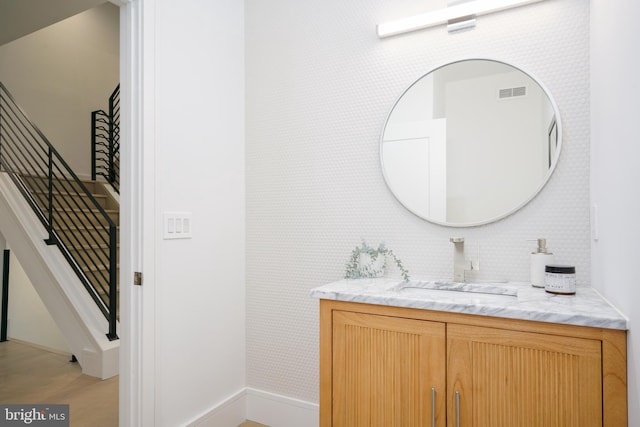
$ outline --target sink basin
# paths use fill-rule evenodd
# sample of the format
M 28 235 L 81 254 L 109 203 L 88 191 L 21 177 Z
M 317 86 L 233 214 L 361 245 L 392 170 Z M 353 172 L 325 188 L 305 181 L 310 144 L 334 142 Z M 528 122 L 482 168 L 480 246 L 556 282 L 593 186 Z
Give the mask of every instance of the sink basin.
M 443 291 L 448 291 L 478 294 L 486 294 L 508 296 L 513 297 L 517 297 L 518 293 L 517 287 L 509 285 L 505 283 L 493 282 L 471 283 L 465 283 L 441 281 L 412 281 L 408 282 L 403 282 L 388 289 L 393 291 L 414 290 Z

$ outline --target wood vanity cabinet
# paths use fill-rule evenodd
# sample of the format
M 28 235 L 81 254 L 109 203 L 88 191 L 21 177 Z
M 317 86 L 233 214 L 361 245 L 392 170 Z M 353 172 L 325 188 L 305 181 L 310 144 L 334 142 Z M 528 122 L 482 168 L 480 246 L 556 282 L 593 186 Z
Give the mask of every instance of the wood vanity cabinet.
M 625 331 L 433 311 L 326 300 L 321 300 L 320 341 L 320 427 L 412 427 L 543 427 L 619 427 L 627 425 L 626 362 L 626 335 Z
M 433 425 L 444 426 L 444 394 L 446 379 L 445 327 L 444 323 L 336 310 L 333 314 L 333 351 L 332 360 L 333 380 L 332 384 L 333 404 L 332 426 L 428 426 L 436 415 L 440 415 Z

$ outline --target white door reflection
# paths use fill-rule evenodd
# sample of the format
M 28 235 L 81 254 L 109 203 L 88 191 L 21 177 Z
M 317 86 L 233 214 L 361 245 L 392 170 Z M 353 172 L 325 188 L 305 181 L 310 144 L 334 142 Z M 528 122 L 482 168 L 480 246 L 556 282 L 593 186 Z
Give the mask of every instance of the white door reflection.
M 393 178 L 389 183 L 393 192 L 402 200 L 405 207 L 421 216 L 444 222 L 447 218 L 447 197 L 446 126 L 446 119 L 426 119 L 419 122 L 404 123 L 400 126 L 391 126 L 386 129 L 383 147 L 384 169 L 394 171 Z

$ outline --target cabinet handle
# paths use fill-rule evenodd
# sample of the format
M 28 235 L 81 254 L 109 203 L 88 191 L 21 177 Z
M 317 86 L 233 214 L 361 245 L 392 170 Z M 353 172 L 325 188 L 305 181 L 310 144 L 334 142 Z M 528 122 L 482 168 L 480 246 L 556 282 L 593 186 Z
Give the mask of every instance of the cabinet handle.
M 455 395 L 455 404 L 456 422 L 456 427 L 460 427 L 460 392 L 456 390 Z
M 435 387 L 432 387 L 431 392 L 431 423 L 432 427 L 435 427 L 436 418 L 435 413 L 435 403 L 436 391 Z

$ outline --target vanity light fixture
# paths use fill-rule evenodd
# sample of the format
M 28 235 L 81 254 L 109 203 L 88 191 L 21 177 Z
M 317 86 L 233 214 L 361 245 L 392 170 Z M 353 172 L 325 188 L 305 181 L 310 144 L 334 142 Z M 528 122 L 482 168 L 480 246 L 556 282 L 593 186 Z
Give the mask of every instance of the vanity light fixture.
M 377 34 L 379 38 L 383 38 L 430 27 L 447 23 L 450 31 L 453 31 L 475 25 L 475 16 L 488 14 L 499 11 L 532 3 L 538 2 L 543 0 L 476 0 L 459 4 L 440 10 L 410 17 L 377 25 Z M 467 25 L 460 25 L 462 23 Z

